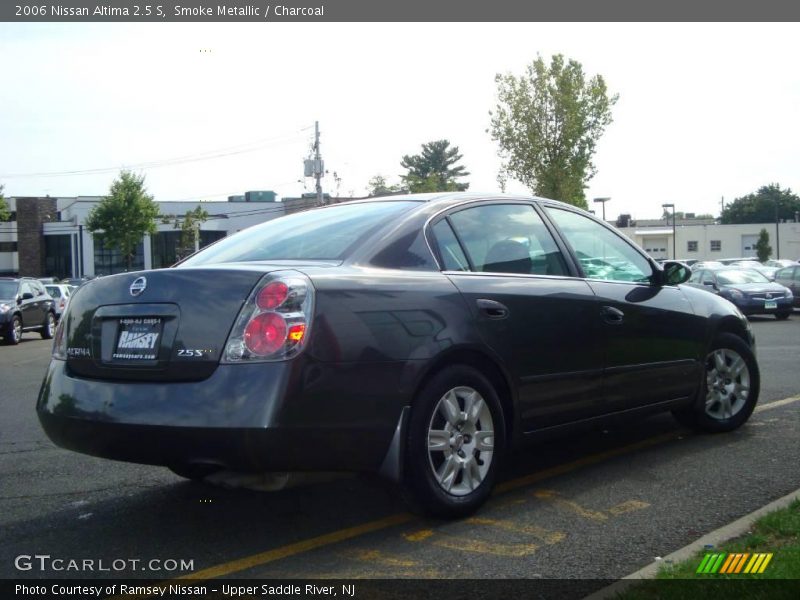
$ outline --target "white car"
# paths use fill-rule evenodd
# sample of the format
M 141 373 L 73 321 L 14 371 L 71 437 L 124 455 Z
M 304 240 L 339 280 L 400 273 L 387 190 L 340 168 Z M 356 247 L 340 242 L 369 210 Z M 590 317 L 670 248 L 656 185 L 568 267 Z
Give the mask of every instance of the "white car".
M 56 317 L 59 320 L 67 306 L 71 292 L 70 286 L 63 284 L 49 284 L 44 287 L 54 300 Z

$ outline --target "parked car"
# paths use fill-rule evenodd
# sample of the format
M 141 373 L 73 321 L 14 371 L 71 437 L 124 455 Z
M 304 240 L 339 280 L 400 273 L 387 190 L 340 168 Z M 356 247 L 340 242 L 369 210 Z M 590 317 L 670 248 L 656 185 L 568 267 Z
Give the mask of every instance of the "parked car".
M 38 280 L 31 278 L 0 278 L 0 332 L 6 344 L 18 344 L 24 331 L 38 331 L 44 339 L 52 339 L 55 329 L 55 312 L 54 301 L 46 291 L 44 285 Z
M 764 265 L 770 267 L 774 267 L 779 269 L 787 267 L 795 266 L 799 264 L 797 261 L 786 259 L 773 259 L 765 261 Z
M 80 278 L 65 278 L 60 282 L 74 287 L 79 287 L 90 280 L 92 278 L 82 277 Z
M 777 268 L 775 267 L 770 267 L 763 265 L 757 261 L 751 260 L 749 261 L 740 261 L 733 263 L 729 266 L 737 268 L 748 269 L 752 269 L 757 271 L 773 282 Z
M 794 307 L 800 307 L 800 264 L 787 267 L 779 270 L 776 274 L 775 283 L 782 285 L 789 289 L 792 292 L 794 301 Z
M 750 261 L 754 260 L 754 257 L 739 257 L 737 258 L 727 258 L 717 260 L 725 266 L 729 266 L 737 262 L 746 261 Z
M 55 312 L 57 320 L 60 319 L 68 303 L 71 292 L 71 286 L 64 284 L 53 284 L 49 285 L 45 285 L 45 288 L 48 293 L 54 300 Z
M 692 272 L 702 269 L 718 269 L 726 267 L 724 264 L 718 261 L 700 261 L 691 266 Z
M 777 319 L 782 320 L 787 318 L 792 314 L 793 294 L 789 289 L 777 283 L 769 281 L 766 277 L 757 271 L 750 269 L 742 269 L 734 267 L 728 267 L 723 269 L 713 270 L 703 269 L 693 272 L 688 285 L 707 290 L 728 300 L 737 306 L 745 315 L 764 314 L 774 314 Z
M 759 372 L 750 325 L 732 303 L 681 284 L 690 271 L 677 261 L 659 266 L 615 228 L 572 206 L 544 199 L 442 192 L 339 204 L 277 218 L 221 240 L 171 268 L 110 276 L 89 282 L 76 291 L 59 326 L 50 363 L 36 406 L 46 435 L 65 448 L 106 458 L 166 466 L 182 476 L 198 480 L 215 471 L 371 470 L 399 483 L 404 495 L 418 511 L 450 517 L 468 514 L 489 498 L 502 456 L 527 442 L 628 417 L 671 410 L 682 423 L 705 432 L 736 430 L 750 417 L 759 395 Z

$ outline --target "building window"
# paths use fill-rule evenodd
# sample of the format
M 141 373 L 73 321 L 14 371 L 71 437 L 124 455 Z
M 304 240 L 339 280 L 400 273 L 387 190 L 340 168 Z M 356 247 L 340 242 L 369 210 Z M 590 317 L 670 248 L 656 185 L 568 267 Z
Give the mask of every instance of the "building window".
M 698 242 L 696 241 L 688 241 L 687 244 L 687 251 L 690 252 L 697 252 L 698 250 Z
M 718 252 L 721 251 L 721 241 L 719 240 L 711 240 L 710 243 L 710 250 L 714 252 Z
M 101 234 L 94 235 L 94 253 L 95 275 L 108 275 L 130 271 L 142 270 L 144 267 L 144 258 L 143 243 L 139 242 L 137 246 L 129 268 L 126 259 L 117 248 L 112 248 L 105 245 Z
M 51 277 L 64 278 L 72 275 L 72 235 L 45 235 L 45 270 L 44 275 Z
M 180 240 L 180 231 L 169 231 L 165 232 L 159 232 L 151 236 L 152 260 L 152 268 L 162 268 L 172 266 L 177 260 L 177 250 Z
M 0 242 L 0 252 L 18 252 L 17 241 L 11 242 Z

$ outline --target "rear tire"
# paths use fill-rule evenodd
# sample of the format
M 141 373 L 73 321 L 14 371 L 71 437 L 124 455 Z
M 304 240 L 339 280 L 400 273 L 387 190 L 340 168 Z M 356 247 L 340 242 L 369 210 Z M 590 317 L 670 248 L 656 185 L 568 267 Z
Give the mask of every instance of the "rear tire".
M 505 445 L 505 432 L 503 411 L 497 394 L 490 382 L 478 370 L 462 365 L 455 365 L 445 368 L 428 381 L 414 401 L 409 421 L 405 458 L 404 480 L 402 486 L 404 496 L 413 511 L 439 517 L 454 518 L 466 516 L 481 506 L 490 495 Z
M 757 403 L 760 389 L 760 375 L 758 365 L 752 350 L 740 337 L 729 333 L 720 333 L 713 342 L 706 358 L 704 381 L 699 392 L 700 396 L 692 406 L 672 413 L 681 424 L 699 431 L 715 433 L 735 430 L 748 420 Z
M 55 317 L 52 312 L 48 312 L 46 317 L 45 322 L 40 331 L 41 339 L 52 339 L 54 334 L 55 328 Z
M 788 319 L 791 315 L 791 311 L 787 311 L 785 312 L 781 312 L 775 313 L 775 318 L 778 320 L 784 320 Z

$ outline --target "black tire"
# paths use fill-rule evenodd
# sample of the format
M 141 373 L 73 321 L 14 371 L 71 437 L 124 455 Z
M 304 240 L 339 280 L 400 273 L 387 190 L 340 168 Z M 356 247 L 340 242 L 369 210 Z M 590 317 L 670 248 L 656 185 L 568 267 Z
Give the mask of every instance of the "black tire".
M 713 342 L 706 357 L 704 379 L 697 400 L 691 407 L 673 412 L 676 419 L 682 424 L 698 431 L 714 433 L 732 431 L 743 425 L 750 417 L 758 401 L 760 386 L 760 374 L 758 365 L 751 347 L 738 336 L 728 333 L 720 333 Z M 742 359 L 744 365 L 738 366 L 737 356 Z M 722 367 L 717 367 L 719 356 L 722 361 Z M 731 410 L 726 414 L 726 406 Z
M 481 506 L 490 495 L 506 442 L 503 410 L 496 392 L 488 379 L 475 369 L 464 365 L 455 365 L 444 368 L 425 384 L 414 401 L 409 420 L 402 488 L 404 497 L 413 511 L 437 517 L 454 518 L 466 516 Z M 443 436 L 441 449 L 429 449 L 429 433 L 433 429 Z M 442 411 L 457 404 L 461 412 L 453 412 L 449 421 Z M 473 409 L 471 418 L 466 412 L 469 407 Z M 443 403 L 441 411 L 436 409 Z
M 49 311 L 46 315 L 45 322 L 42 327 L 40 331 L 41 339 L 52 339 L 55 331 L 55 314 Z
M 208 476 L 221 470 L 221 468 L 215 465 L 203 464 L 196 464 L 189 463 L 185 464 L 177 464 L 168 466 L 169 470 L 175 474 L 183 478 L 198 482 L 202 481 Z
M 784 320 L 788 319 L 791 315 L 791 311 L 786 311 L 782 312 L 775 313 L 776 320 Z
M 16 345 L 20 343 L 22 332 L 22 323 L 21 319 L 18 315 L 14 315 L 6 333 L 4 337 L 4 342 L 9 345 Z

